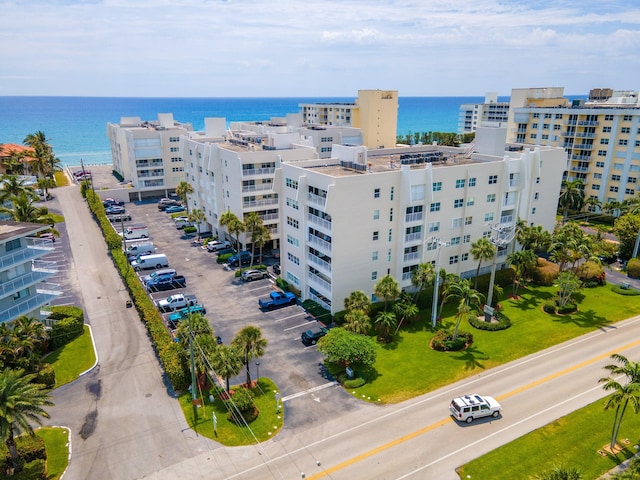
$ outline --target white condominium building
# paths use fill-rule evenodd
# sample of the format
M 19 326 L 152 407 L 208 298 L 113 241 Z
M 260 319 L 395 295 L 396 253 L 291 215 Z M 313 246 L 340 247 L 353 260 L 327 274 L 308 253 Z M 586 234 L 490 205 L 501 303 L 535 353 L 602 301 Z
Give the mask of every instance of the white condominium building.
M 513 89 L 511 97 L 507 140 L 521 143 L 560 147 L 565 149 L 568 159 L 567 180 L 583 180 L 585 197 L 592 197 L 604 204 L 610 201 L 621 201 L 637 196 L 640 173 L 640 114 L 639 91 L 616 91 L 609 89 L 593 89 L 587 100 L 570 100 L 564 97 L 564 89 L 560 87 L 547 88 Z
M 358 128 L 362 131 L 363 139 L 362 143 L 371 149 L 396 146 L 398 104 L 398 91 L 388 90 L 359 90 L 357 100 L 352 103 L 312 103 L 300 104 L 303 123 L 307 125 L 318 125 L 352 127 Z
M 180 145 L 180 138 L 193 130 L 191 124 L 185 124 L 174 121 L 173 114 L 169 113 L 158 114 L 158 121 L 141 121 L 140 117 L 122 117 L 119 124 L 107 123 L 107 135 L 110 141 L 114 169 L 123 177 L 125 181 L 131 182 L 133 189 L 140 198 L 148 196 L 166 196 L 169 192 L 174 190 L 180 181 L 184 179 L 184 165 Z
M 484 103 L 472 104 L 461 104 L 459 114 L 458 133 L 463 134 L 475 132 L 478 126 L 485 125 L 496 125 L 505 124 L 508 120 L 509 102 L 498 102 L 498 93 L 494 92 L 486 93 Z
M 344 308 L 344 300 L 352 291 L 361 290 L 372 297 L 375 284 L 387 274 L 395 278 L 402 288 L 411 288 L 411 273 L 420 263 L 431 262 L 452 273 L 467 277 L 474 275 L 477 265 L 470 252 L 472 242 L 491 235 L 499 226 L 513 226 L 518 218 L 530 224 L 553 230 L 562 174 L 566 167 L 566 153 L 560 148 L 511 145 L 505 152 L 506 129 L 480 127 L 475 153 L 452 147 L 424 146 L 370 150 L 363 146 L 333 145 L 333 158 L 276 162 L 273 190 L 279 195 L 280 213 L 281 264 L 284 278 L 302 292 L 303 298 L 313 299 L 334 313 Z M 506 250 L 499 252 L 499 262 L 504 265 Z
M 7 221 L 0 221 L 0 324 L 12 321 L 23 315 L 32 318 L 45 321 L 46 315 L 41 315 L 41 307 L 49 304 L 63 293 L 58 285 L 46 283 L 47 279 L 59 271 L 55 262 L 42 260 L 42 257 L 52 252 L 54 248 L 52 240 L 36 238 L 38 232 L 48 229 L 48 225 Z

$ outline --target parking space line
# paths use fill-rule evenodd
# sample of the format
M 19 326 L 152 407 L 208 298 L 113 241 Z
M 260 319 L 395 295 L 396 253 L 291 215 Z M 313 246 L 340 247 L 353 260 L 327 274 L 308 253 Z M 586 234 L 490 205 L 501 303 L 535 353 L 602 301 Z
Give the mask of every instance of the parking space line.
M 287 328 L 284 329 L 285 332 L 291 330 L 296 329 L 302 327 L 308 327 L 309 325 L 308 321 L 307 323 L 305 323 L 297 325 Z
M 299 313 L 278 319 L 275 320 L 275 323 L 281 322 L 285 320 L 289 320 L 289 319 L 297 317 L 302 315 L 306 315 L 307 313 L 303 311 Z
M 329 382 L 306 390 L 289 395 L 281 398 L 281 401 L 284 402 L 304 395 L 308 394 L 330 387 L 339 385 L 338 381 L 332 381 L 334 382 Z

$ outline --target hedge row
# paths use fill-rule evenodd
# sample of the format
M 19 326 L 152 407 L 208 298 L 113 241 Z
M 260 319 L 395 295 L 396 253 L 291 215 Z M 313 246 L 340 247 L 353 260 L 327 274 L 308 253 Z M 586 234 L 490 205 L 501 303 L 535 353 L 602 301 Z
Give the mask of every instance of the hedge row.
M 123 279 L 142 321 L 144 322 L 154 345 L 158 356 L 169 379 L 176 390 L 184 390 L 190 385 L 190 376 L 186 352 L 179 344 L 174 341 L 164 323 L 160 314 L 135 274 L 122 250 L 122 239 L 114 230 L 107 218 L 100 198 L 92 190 L 84 189 L 84 193 L 90 208 L 101 227 L 110 251 L 111 258 Z
M 72 306 L 53 306 L 49 318 L 55 322 L 50 335 L 50 349 L 53 351 L 65 345 L 74 339 L 82 335 L 84 323 L 84 311 L 78 307 Z

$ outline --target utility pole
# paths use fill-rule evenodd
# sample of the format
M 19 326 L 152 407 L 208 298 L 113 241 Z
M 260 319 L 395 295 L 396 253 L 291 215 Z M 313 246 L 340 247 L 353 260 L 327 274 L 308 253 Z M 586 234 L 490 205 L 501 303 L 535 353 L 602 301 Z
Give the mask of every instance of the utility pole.
M 438 293 L 439 286 L 440 280 L 440 258 L 441 248 L 447 245 L 446 242 L 442 242 L 436 237 L 431 237 L 431 243 L 437 243 L 437 252 L 435 270 L 435 275 L 433 295 L 432 306 L 432 320 L 431 318 L 432 329 L 435 329 L 437 320 Z
M 506 247 L 515 237 L 516 232 L 512 225 L 504 226 L 500 226 L 500 224 L 492 224 L 490 227 L 492 231 L 496 232 L 496 235 L 489 238 L 489 242 L 496 247 L 495 256 L 494 254 L 489 285 L 489 290 L 487 294 L 487 301 L 484 309 L 485 321 L 490 322 L 494 312 L 492 305 L 497 259 L 498 254 L 501 248 Z
M 196 405 L 195 404 L 197 397 L 196 375 L 195 370 L 195 364 L 193 342 L 193 335 L 191 319 L 192 319 L 192 314 L 191 307 L 187 305 L 188 311 L 188 328 L 189 338 L 190 358 L 191 380 L 191 384 L 192 404 Z

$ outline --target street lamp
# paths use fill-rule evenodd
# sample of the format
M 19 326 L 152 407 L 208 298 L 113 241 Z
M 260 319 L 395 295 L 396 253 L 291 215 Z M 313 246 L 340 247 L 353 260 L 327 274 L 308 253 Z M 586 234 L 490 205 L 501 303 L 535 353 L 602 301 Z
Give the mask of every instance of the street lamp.
M 436 326 L 437 317 L 438 291 L 440 280 L 439 269 L 440 271 L 440 257 L 441 247 L 448 245 L 435 237 L 431 237 L 431 243 L 435 243 L 437 244 L 436 248 L 437 250 L 435 270 L 434 289 L 433 293 L 432 308 L 432 318 L 431 322 L 433 330 Z
M 485 321 L 490 322 L 494 312 L 492 305 L 492 301 L 497 261 L 498 254 L 501 248 L 505 247 L 512 241 L 515 236 L 515 230 L 512 225 L 502 226 L 499 224 L 492 224 L 490 227 L 492 231 L 496 232 L 496 235 L 488 238 L 489 242 L 496 247 L 496 251 L 493 260 L 487 297 L 487 301 L 484 309 Z
M 257 377 L 256 382 L 259 382 L 260 375 L 259 374 L 259 369 L 260 363 L 261 362 L 257 361 L 255 363 L 257 371 Z

